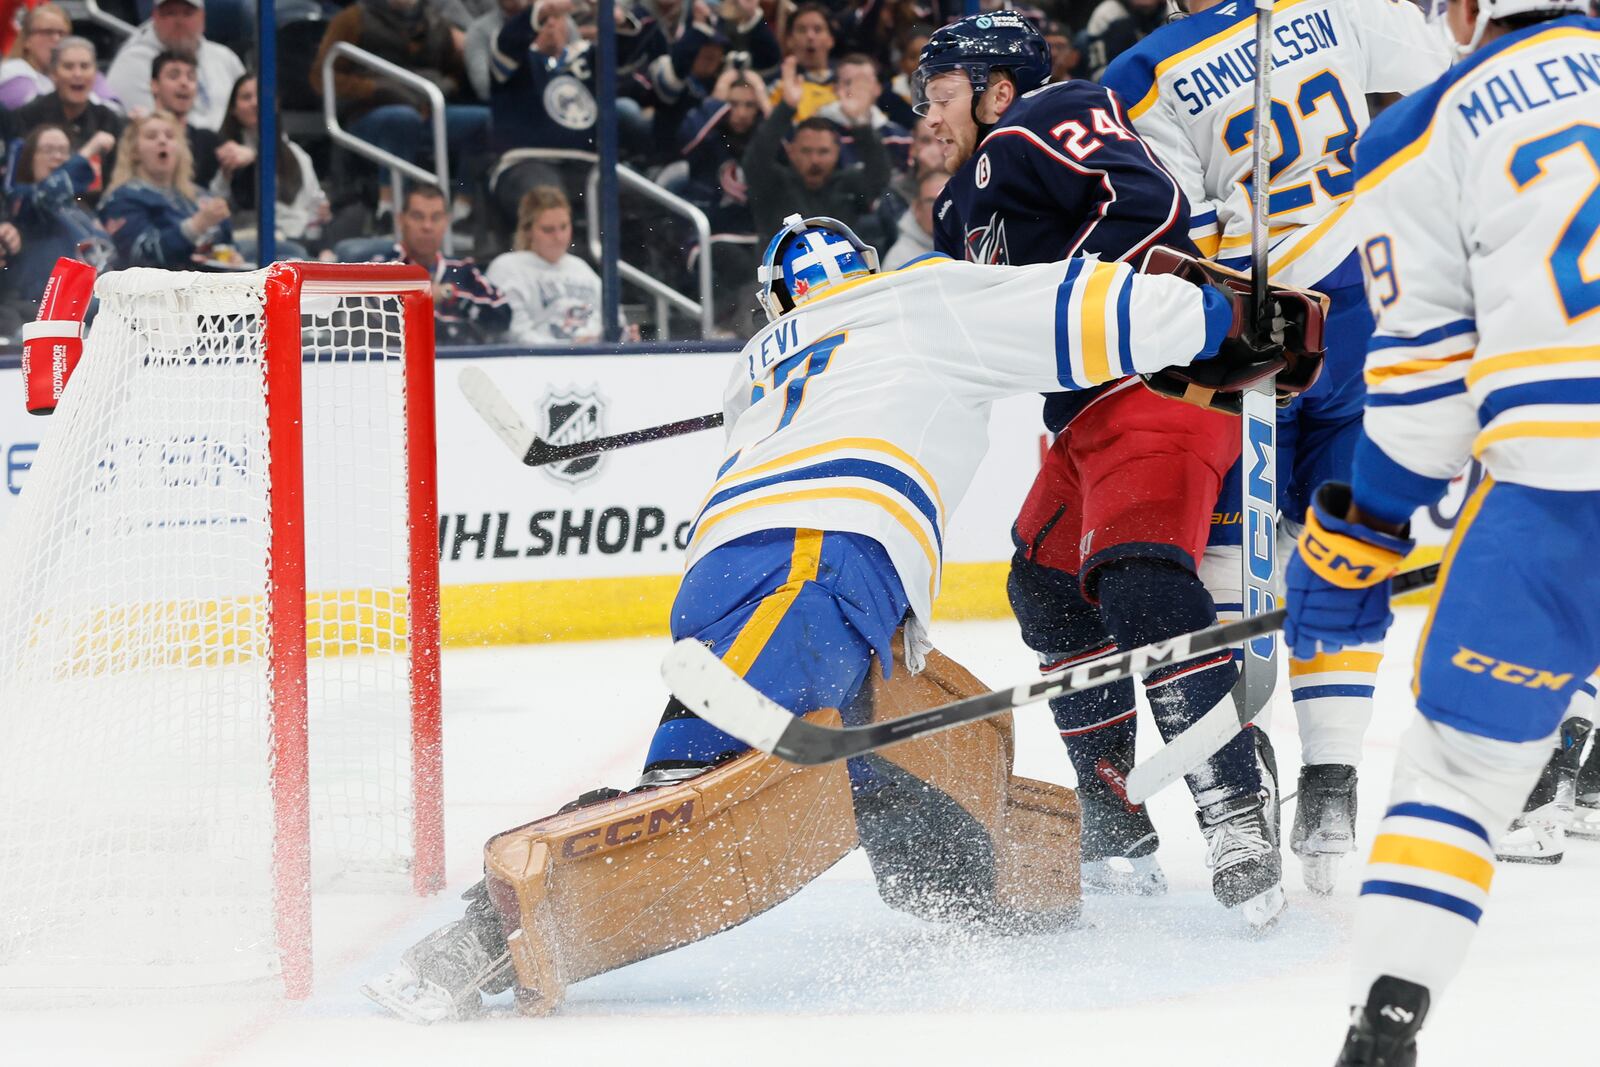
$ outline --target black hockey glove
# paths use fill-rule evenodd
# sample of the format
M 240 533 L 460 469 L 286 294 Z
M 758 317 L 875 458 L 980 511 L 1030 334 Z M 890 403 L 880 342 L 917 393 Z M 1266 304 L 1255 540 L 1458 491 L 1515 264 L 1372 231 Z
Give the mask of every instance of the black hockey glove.
M 1324 350 L 1323 331 L 1327 301 L 1321 294 L 1269 283 L 1269 320 L 1261 330 L 1253 324 L 1251 282 L 1247 275 L 1162 245 L 1148 252 L 1141 269 L 1144 274 L 1174 274 L 1198 285 L 1212 288 L 1227 297 L 1234 313 L 1232 326 L 1214 356 L 1183 367 L 1173 367 L 1141 376 L 1147 387 L 1160 394 L 1231 414 L 1241 413 L 1243 391 L 1273 374 L 1280 404 L 1312 386 L 1321 370 Z

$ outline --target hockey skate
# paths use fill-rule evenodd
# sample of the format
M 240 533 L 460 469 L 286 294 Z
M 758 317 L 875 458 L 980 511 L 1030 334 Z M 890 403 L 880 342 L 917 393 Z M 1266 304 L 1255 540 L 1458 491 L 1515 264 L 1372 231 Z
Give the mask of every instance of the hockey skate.
M 404 952 L 400 965 L 364 986 L 360 990 L 378 1005 L 404 1021 L 425 1025 L 474 1018 L 482 1013 L 484 994 L 492 995 L 510 989 L 514 979 L 509 953 L 482 881 L 463 896 L 471 902 L 466 917 L 437 930 Z
M 1575 795 L 1573 812 L 1568 831 L 1569 836 L 1577 839 L 1600 840 L 1600 739 L 1591 746 L 1590 755 L 1577 774 L 1574 786 Z
M 1079 796 L 1082 816 L 1081 857 L 1081 883 L 1084 892 L 1105 895 L 1159 895 L 1167 892 L 1167 882 L 1155 853 L 1159 845 L 1159 838 L 1144 806 L 1131 807 L 1114 795 L 1103 796 L 1081 790 Z
M 1562 724 L 1556 748 L 1529 796 L 1523 813 L 1516 818 L 1497 845 L 1497 858 L 1505 862 L 1551 865 L 1559 863 L 1564 859 L 1567 826 L 1575 821 L 1580 757 L 1589 729 L 1588 721 L 1580 718 L 1569 718 Z
M 1270 795 L 1255 794 L 1238 797 L 1207 806 L 1196 815 L 1208 846 L 1206 862 L 1213 873 L 1213 891 L 1218 901 L 1228 908 L 1238 908 L 1252 928 L 1262 930 L 1274 923 L 1285 907 L 1285 898 L 1281 883 L 1281 859 L 1277 829 L 1269 809 L 1272 805 Z
M 1291 851 L 1300 859 L 1304 884 L 1314 893 L 1327 896 L 1333 892 L 1341 859 L 1355 850 L 1356 795 L 1357 777 L 1355 768 L 1347 764 L 1304 765 L 1299 773 L 1297 800 L 1290 842 Z
M 1414 1067 L 1417 1061 L 1416 1036 L 1427 1014 L 1430 998 L 1426 987 L 1386 975 L 1374 982 L 1366 1006 L 1353 1009 L 1351 1023 L 1336 1067 Z

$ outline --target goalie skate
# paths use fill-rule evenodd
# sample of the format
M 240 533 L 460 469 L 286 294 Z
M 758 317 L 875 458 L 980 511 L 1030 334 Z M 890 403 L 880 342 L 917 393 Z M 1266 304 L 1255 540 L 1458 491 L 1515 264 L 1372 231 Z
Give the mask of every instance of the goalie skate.
M 1341 859 L 1355 851 L 1356 791 L 1357 778 L 1355 768 L 1347 765 L 1305 765 L 1300 771 L 1295 815 L 1290 842 L 1291 851 L 1300 859 L 1304 884 L 1314 893 L 1327 896 L 1333 892 Z
M 485 930 L 483 923 L 495 921 L 480 910 L 469 909 L 468 917 L 440 928 L 406 951 L 399 966 L 360 988 L 364 995 L 401 1020 L 423 1025 L 474 1018 L 483 1012 L 482 994 L 503 992 L 512 985 L 511 959 L 502 942 L 496 945 L 495 931 Z

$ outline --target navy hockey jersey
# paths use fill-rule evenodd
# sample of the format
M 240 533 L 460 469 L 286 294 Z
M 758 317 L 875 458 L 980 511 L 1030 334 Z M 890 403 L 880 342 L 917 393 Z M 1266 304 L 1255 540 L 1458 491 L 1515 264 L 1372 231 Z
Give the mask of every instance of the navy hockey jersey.
M 1022 265 L 1051 262 L 1078 255 L 1098 255 L 1101 259 L 1134 261 L 1153 245 L 1167 244 L 1190 252 L 1188 205 L 1177 184 L 1134 131 L 1119 99 L 1105 88 L 1086 81 L 1075 80 L 1043 86 L 1021 97 L 986 135 L 971 158 L 952 176 L 935 208 L 935 251 L 978 263 Z M 1098 391 L 1050 395 L 1045 405 L 1045 423 L 1057 433 Z

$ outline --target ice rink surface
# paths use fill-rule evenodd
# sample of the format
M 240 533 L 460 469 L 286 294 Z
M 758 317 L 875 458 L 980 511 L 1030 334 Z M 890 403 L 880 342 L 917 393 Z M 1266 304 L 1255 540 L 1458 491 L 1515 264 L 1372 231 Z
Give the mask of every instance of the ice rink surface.
M 387 1018 L 358 993 L 359 983 L 391 965 L 407 944 L 460 914 L 456 895 L 478 877 L 480 843 L 496 831 L 539 817 L 589 787 L 631 785 L 665 695 L 656 671 L 664 639 L 448 652 L 445 658 L 446 795 L 450 893 L 429 898 L 324 895 L 316 901 L 316 995 L 309 1001 L 168 999 L 118 1005 L 0 1002 L 0 1063 L 186 1067 L 351 1064 L 409 1067 L 469 1065 L 775 1065 L 1114 1064 L 1118 1067 L 1331 1065 L 1343 1031 L 1348 944 L 1359 864 L 1348 861 L 1334 897 L 1316 898 L 1301 887 L 1297 862 L 1285 853 L 1289 909 L 1275 930 L 1258 937 L 1212 900 L 1192 806 L 1182 785 L 1166 791 L 1151 805 L 1172 890 L 1164 899 L 1087 898 L 1081 927 L 1060 935 L 1015 939 L 968 935 L 899 915 L 879 903 L 859 851 L 784 905 L 734 931 L 574 986 L 558 1016 L 521 1019 L 503 997 L 482 1021 L 421 1029 Z M 1600 845 L 1577 842 L 1558 868 L 1502 867 L 1466 973 L 1436 1009 L 1422 1038 L 1423 1067 L 1594 1063 L 1591 1017 L 1600 953 Z M 1413 717 L 1408 671 L 1422 610 L 1402 609 L 1383 671 L 1360 783 L 1363 845 L 1383 809 L 1396 739 Z M 993 686 L 1025 680 L 1035 669 L 1011 622 L 940 624 L 934 635 L 939 646 Z M 1070 784 L 1072 774 L 1042 705 L 1017 714 L 1019 772 Z M 1281 695 L 1272 731 L 1288 791 L 1299 760 L 1292 710 Z M 1141 723 L 1142 749 L 1154 730 Z

